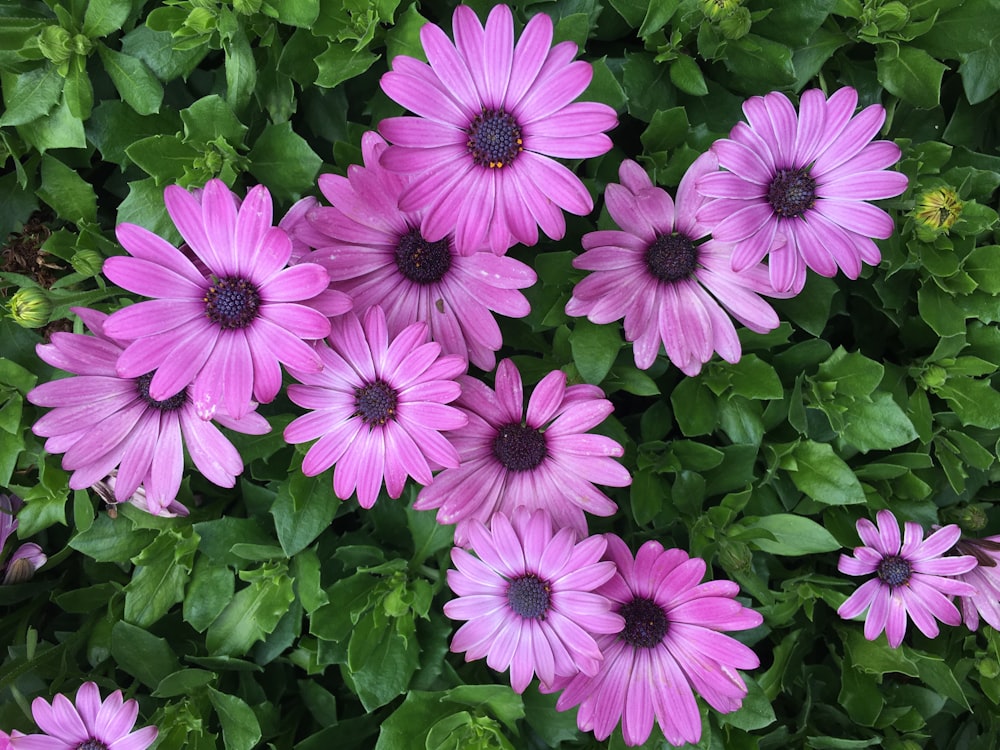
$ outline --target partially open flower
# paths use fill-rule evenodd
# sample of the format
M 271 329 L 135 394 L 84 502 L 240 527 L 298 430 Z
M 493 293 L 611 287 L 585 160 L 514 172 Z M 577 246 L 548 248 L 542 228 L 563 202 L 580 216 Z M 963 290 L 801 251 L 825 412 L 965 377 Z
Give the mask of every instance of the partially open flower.
M 0 563 L 0 583 L 7 584 L 22 583 L 32 578 L 35 572 L 46 563 L 47 558 L 40 546 L 34 543 L 27 543 L 18 547 L 4 565 Z M 2 560 L 3 551 L 8 539 L 17 528 L 18 522 L 14 516 L 22 505 L 22 500 L 15 495 L 0 494 L 0 560 Z M 2 749 L 2 739 L 0 739 L 0 749 Z

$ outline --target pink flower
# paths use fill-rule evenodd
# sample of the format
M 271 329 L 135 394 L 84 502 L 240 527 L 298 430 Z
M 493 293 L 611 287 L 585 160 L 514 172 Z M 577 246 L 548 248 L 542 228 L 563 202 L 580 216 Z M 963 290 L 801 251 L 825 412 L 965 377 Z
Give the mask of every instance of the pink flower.
M 961 554 L 974 556 L 978 564 L 966 573 L 958 574 L 956 578 L 969 584 L 975 588 L 975 594 L 959 596 L 959 600 L 964 622 L 969 629 L 974 631 L 978 629 L 980 616 L 995 629 L 1000 630 L 1000 536 L 993 536 L 980 539 L 962 538 L 955 544 L 956 550 Z
M 720 713 L 738 711 L 748 690 L 737 670 L 758 668 L 759 660 L 751 649 L 722 633 L 753 628 L 763 623 L 761 615 L 737 602 L 738 585 L 726 580 L 701 583 L 706 570 L 705 562 L 678 549 L 665 549 L 653 539 L 642 545 L 634 559 L 622 539 L 607 533 L 608 547 L 605 557 L 617 565 L 617 574 L 596 591 L 610 598 L 625 622 L 622 632 L 597 638 L 605 660 L 594 676 L 581 674 L 550 688 L 565 687 L 555 707 L 562 711 L 579 704 L 577 723 L 582 732 L 593 730 L 597 740 L 606 740 L 620 720 L 626 745 L 640 745 L 650 737 L 655 719 L 670 744 L 697 743 L 701 736 L 701 721 L 695 691 Z
M 778 315 L 758 294 L 777 295 L 768 280 L 766 265 L 757 264 L 737 273 L 731 269 L 732 246 L 711 238 L 712 227 L 695 219 L 696 211 L 705 200 L 693 189 L 697 179 L 718 169 L 718 159 L 710 152 L 699 157 L 688 170 L 678 187 L 676 207 L 668 192 L 654 186 L 642 168 L 632 160 L 623 161 L 619 170 L 621 184 L 608 184 L 604 198 L 610 214 L 623 231 L 610 230 L 587 233 L 583 238 L 584 253 L 573 260 L 574 267 L 594 272 L 577 284 L 565 311 L 570 315 L 586 315 L 591 322 L 602 324 L 623 318 L 626 338 L 634 343 L 635 366 L 646 370 L 654 363 L 662 341 L 669 359 L 687 375 L 696 375 L 716 351 L 728 362 L 738 362 L 742 349 L 730 315 L 754 331 L 762 334 L 779 326 Z
M 565 373 L 553 370 L 535 386 L 525 413 L 520 372 L 511 360 L 502 360 L 496 370 L 496 392 L 472 377 L 461 378 L 462 395 L 457 403 L 469 416 L 468 426 L 450 436 L 461 458 L 461 465 L 441 472 L 431 485 L 422 489 L 413 507 L 419 510 L 438 509 L 437 520 L 443 524 L 456 523 L 456 543 L 466 546 L 473 518 L 486 525 L 496 511 L 510 515 L 518 506 L 549 511 L 557 528 L 572 528 L 580 539 L 588 535 L 584 510 L 599 516 L 613 515 L 618 506 L 592 483 L 621 487 L 631 484 L 630 473 L 613 458 L 623 454 L 622 446 L 609 437 L 587 433 L 614 410 L 599 388 L 591 385 L 566 385 Z
M 219 179 L 210 181 L 198 197 L 177 186 L 168 186 L 164 194 L 167 210 L 188 246 L 209 271 L 208 277 L 180 251 L 142 227 L 124 223 L 117 228 L 118 240 L 132 255 L 108 258 L 103 269 L 108 278 L 129 291 L 157 299 L 136 304 L 113 313 L 105 326 L 109 336 L 131 342 L 116 365 L 121 378 L 134 378 L 156 370 L 148 389 L 152 399 L 165 402 L 191 385 L 191 394 L 203 418 L 210 418 L 217 404 L 224 404 L 227 412 L 237 420 L 252 409 L 251 401 L 270 402 L 280 389 L 282 377 L 279 362 L 299 370 L 317 370 L 322 366 L 312 347 L 303 340 L 324 338 L 330 331 L 328 317 L 305 304 L 328 288 L 327 272 L 313 263 L 286 267 L 293 248 L 284 230 L 272 226 L 272 200 L 265 186 L 252 187 L 242 204 Z
M 290 444 L 319 439 L 307 451 L 301 470 L 311 477 L 334 465 L 333 488 L 340 499 L 349 499 L 356 489 L 360 505 L 368 509 L 374 504 L 384 480 L 389 497 L 399 498 L 408 476 L 425 485 L 431 482 L 433 469 L 458 466 L 458 452 L 440 432 L 464 427 L 468 420 L 461 410 L 447 404 L 459 397 L 460 385 L 454 380 L 467 369 L 464 359 L 455 355 L 441 356 L 439 344 L 427 341 L 427 325 L 414 322 L 390 340 L 383 311 L 378 305 L 367 310 L 362 323 L 353 312 L 334 320 L 328 346 L 322 344 L 316 349 L 324 367 L 320 372 L 292 372 L 303 385 L 290 385 L 287 392 L 292 402 L 311 411 L 288 424 L 283 435 Z
M 943 527 L 924 540 L 922 527 L 915 522 L 906 522 L 904 538 L 901 543 L 898 523 L 893 513 L 887 510 L 877 512 L 877 526 L 867 519 L 858 519 L 856 526 L 864 545 L 854 549 L 853 556 L 841 555 L 837 566 L 840 571 L 849 575 L 876 575 L 859 587 L 837 610 L 843 619 L 851 619 L 868 609 L 864 630 L 865 639 L 874 640 L 884 629 L 891 647 L 898 647 L 904 638 L 908 616 L 926 637 L 935 638 L 939 632 L 937 620 L 949 625 L 958 625 L 962 618 L 948 596 L 973 596 L 976 592 L 972 585 L 945 576 L 957 576 L 976 568 L 976 558 L 971 556 L 941 557 L 944 553 L 954 547 L 961 534 L 959 527 L 953 524 Z
M 56 694 L 51 705 L 40 696 L 32 702 L 32 717 L 44 734 L 21 735 L 16 732 L 10 739 L 10 747 L 14 750 L 146 750 L 156 739 L 158 732 L 157 727 L 145 727 L 133 732 L 139 708 L 136 700 L 123 701 L 121 691 L 117 689 L 102 701 L 97 685 L 93 682 L 86 682 L 78 689 L 75 705 L 62 694 Z
M 493 514 L 490 530 L 476 520 L 468 525 L 475 557 L 461 548 L 452 549 L 452 560 L 458 570 L 448 570 L 448 584 L 458 597 L 445 604 L 444 611 L 451 619 L 466 620 L 452 640 L 451 651 L 465 652 L 467 661 L 486 657 L 488 666 L 500 672 L 509 668 L 512 688 L 521 694 L 536 673 L 542 682 L 551 683 L 557 675 L 571 676 L 581 671 L 593 676 L 603 659 L 592 634 L 621 632 L 624 622 L 621 617 L 610 612 L 610 602 L 593 591 L 615 573 L 613 563 L 600 561 L 607 544 L 602 536 L 592 536 L 577 544 L 574 531 L 565 527 L 554 533 L 549 515 L 541 510 L 529 511 L 523 507 L 516 510 L 511 521 L 502 513 Z
M 111 336 L 107 330 L 108 315 L 88 309 L 73 308 L 95 336 L 67 333 L 54 333 L 49 344 L 36 346 L 37 355 L 48 364 L 78 376 L 40 384 L 26 395 L 34 405 L 54 408 L 35 422 L 32 430 L 46 439 L 46 452 L 63 455 L 62 468 L 73 472 L 68 483 L 71 489 L 86 489 L 118 470 L 113 494 L 119 503 L 127 501 L 143 486 L 146 505 L 152 514 L 175 513 L 176 499 L 184 469 L 184 445 L 198 470 L 210 481 L 222 487 L 233 487 L 244 466 L 238 452 L 213 423 L 200 417 L 186 387 L 166 400 L 155 399 L 151 393 L 152 372 L 146 372 L 134 377 L 120 377 L 118 365 L 128 343 Z M 214 420 L 230 429 L 247 434 L 264 434 L 271 429 L 265 418 L 250 410 L 239 421 L 229 416 L 224 405 L 214 413 Z
M 406 175 L 393 174 L 379 164 L 379 158 L 388 146 L 375 132 L 366 132 L 362 140 L 365 167 L 349 166 L 348 178 L 330 174 L 320 176 L 320 188 L 334 207 L 313 209 L 307 213 L 311 231 L 307 238 L 318 250 L 305 258 L 326 268 L 334 285 L 352 296 L 357 314 L 376 304 L 383 306 L 391 335 L 419 320 L 428 324 L 432 340 L 439 342 L 445 354 L 459 354 L 484 370 L 492 370 L 496 364 L 495 353 L 504 342 L 492 312 L 520 318 L 530 313 L 530 305 L 520 290 L 536 282 L 534 270 L 519 261 L 485 252 L 463 255 L 456 253 L 450 236 L 430 243 L 420 233 L 422 210 L 402 211 L 396 205 L 409 180 Z
M 32 578 L 35 572 L 47 562 L 47 557 L 40 546 L 34 543 L 25 543 L 15 549 L 5 564 L 3 560 L 3 552 L 8 539 L 19 526 L 15 516 L 22 506 L 24 502 L 16 495 L 0 494 L 0 571 L 3 575 L 0 583 L 7 584 L 21 583 Z
M 603 133 L 617 124 L 616 113 L 603 103 L 573 102 L 587 87 L 593 74 L 589 63 L 573 60 L 578 47 L 570 41 L 551 46 L 554 26 L 546 13 L 537 13 L 528 22 L 515 46 L 512 13 L 506 5 L 494 6 L 483 28 L 471 7 L 459 6 L 453 15 L 454 45 L 437 25 L 425 24 L 419 34 L 429 64 L 400 54 L 380 82 L 389 97 L 418 116 L 386 118 L 378 125 L 382 135 L 394 144 L 381 159 L 385 168 L 414 175 L 399 204 L 403 212 L 424 209 L 420 231 L 426 242 L 436 242 L 453 233 L 457 252 L 470 255 L 487 245 L 500 255 L 516 242 L 535 245 L 538 225 L 553 240 L 565 235 L 565 221 L 560 209 L 583 216 L 593 210 L 592 198 L 575 174 L 550 157 L 576 159 L 597 156 L 611 149 L 611 140 Z
M 732 260 L 733 270 L 745 270 L 769 256 L 770 277 L 775 289 L 797 293 L 804 285 L 807 267 L 826 277 L 834 277 L 839 266 L 849 278 L 858 278 L 863 263 L 876 265 L 882 256 L 872 238 L 888 238 L 896 226 L 889 214 L 865 201 L 897 196 L 907 189 L 907 178 L 899 172 L 884 171 L 900 159 L 900 150 L 892 141 L 871 141 L 884 123 L 885 111 L 881 105 L 871 105 L 853 117 L 858 97 L 855 88 L 843 87 L 827 98 L 818 88 L 802 93 L 798 115 L 789 100 L 779 92 L 751 98 L 742 105 L 748 123 L 737 123 L 728 139 L 716 140 L 712 148 L 725 172 L 703 175 L 697 182 L 697 191 L 715 199 L 699 209 L 697 219 L 714 225 L 714 239 L 737 244 Z

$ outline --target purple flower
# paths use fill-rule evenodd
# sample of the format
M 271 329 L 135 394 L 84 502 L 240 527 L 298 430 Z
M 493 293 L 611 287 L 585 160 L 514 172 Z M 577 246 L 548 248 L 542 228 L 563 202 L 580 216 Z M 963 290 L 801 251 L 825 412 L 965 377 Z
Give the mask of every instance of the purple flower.
M 95 336 L 59 332 L 52 335 L 51 343 L 35 347 L 39 357 L 48 364 L 77 375 L 36 386 L 26 397 L 34 405 L 54 408 L 35 422 L 32 430 L 46 439 L 45 448 L 51 454 L 63 453 L 62 467 L 71 472 L 69 487 L 82 490 L 109 476 L 118 467 L 113 494 L 119 503 L 128 501 L 142 485 L 148 509 L 155 515 L 164 510 L 172 513 L 184 470 L 184 445 L 198 470 L 210 481 L 222 487 L 233 487 L 244 466 L 238 452 L 213 423 L 200 417 L 186 388 L 165 399 L 155 399 L 151 393 L 152 372 L 143 373 L 136 377 L 120 377 L 118 365 L 128 343 L 108 334 L 106 315 L 91 309 L 73 308 Z M 251 410 L 240 420 L 232 419 L 221 405 L 213 419 L 229 429 L 247 434 L 264 434 L 271 428 L 265 419 Z
M 484 29 L 471 7 L 459 6 L 453 15 L 454 45 L 438 26 L 426 23 L 419 32 L 429 64 L 400 54 L 380 82 L 386 95 L 419 116 L 382 119 L 378 130 L 393 144 L 381 159 L 386 168 L 415 175 L 399 202 L 402 211 L 424 210 L 420 231 L 426 242 L 436 242 L 453 233 L 458 253 L 471 254 L 487 246 L 500 255 L 516 242 L 535 245 L 538 225 L 553 240 L 565 235 L 565 221 L 560 209 L 582 216 L 594 207 L 589 193 L 575 174 L 550 157 L 576 159 L 597 156 L 611 149 L 611 141 L 603 132 L 618 124 L 614 110 L 603 104 L 572 101 L 585 90 L 593 75 L 590 63 L 572 60 L 578 48 L 570 41 L 551 46 L 554 26 L 546 13 L 537 13 L 528 22 L 515 46 L 512 13 L 505 4 L 493 7 Z
M 993 536 L 980 539 L 963 538 L 954 545 L 959 553 L 973 556 L 978 564 L 969 571 L 955 576 L 958 580 L 966 582 L 975 588 L 975 594 L 960 596 L 959 600 L 964 622 L 972 632 L 978 629 L 980 616 L 995 629 L 1000 630 L 1000 536 Z
M 140 485 L 131 496 L 124 501 L 146 512 L 163 517 L 185 517 L 189 515 L 188 508 L 175 499 L 162 506 L 149 504 L 144 486 Z M 120 502 L 116 494 L 117 477 L 118 471 L 113 469 L 110 474 L 102 480 L 97 481 L 92 487 L 105 503 L 109 513 L 116 513 L 117 506 Z
M 623 540 L 609 533 L 606 557 L 617 565 L 617 574 L 596 591 L 614 601 L 614 609 L 625 619 L 624 629 L 615 635 L 602 635 L 597 640 L 605 659 L 595 676 L 582 674 L 551 687 L 565 687 L 555 707 L 562 711 L 579 704 L 577 723 L 582 731 L 593 730 L 598 741 L 606 739 L 620 720 L 626 744 L 642 745 L 651 734 L 655 718 L 667 740 L 674 745 L 699 742 L 702 726 L 695 691 L 720 713 L 738 711 L 748 689 L 736 670 L 757 668 L 760 661 L 750 648 L 722 633 L 756 627 L 764 621 L 760 614 L 735 601 L 739 586 L 728 580 L 701 582 L 706 570 L 705 562 L 678 549 L 665 549 L 655 540 L 646 541 L 634 558 Z
M 947 577 L 966 573 L 976 567 L 976 558 L 972 556 L 941 557 L 959 540 L 961 530 L 954 524 L 943 527 L 924 540 L 922 527 L 915 522 L 906 522 L 902 542 L 897 520 L 892 512 L 881 509 L 877 514 L 877 526 L 867 519 L 858 519 L 856 526 L 864 545 L 854 549 L 853 556 L 841 555 L 837 566 L 840 571 L 849 575 L 876 575 L 859 587 L 837 610 L 843 619 L 851 619 L 868 609 L 864 630 L 865 639 L 874 640 L 884 629 L 891 647 L 898 647 L 904 638 L 908 616 L 926 637 L 935 638 L 939 632 L 937 620 L 949 625 L 958 625 L 962 618 L 948 596 L 973 596 L 976 592 L 972 585 Z
M 407 327 L 390 340 L 383 311 L 376 305 L 366 311 L 363 324 L 353 312 L 334 320 L 328 346 L 322 344 L 316 349 L 324 367 L 320 372 L 291 372 L 303 385 L 292 384 L 287 390 L 291 401 L 311 411 L 289 423 L 283 435 L 290 444 L 318 439 L 305 454 L 301 470 L 311 477 L 335 465 L 332 484 L 338 497 L 347 500 L 356 490 L 360 505 L 369 509 L 375 502 L 384 480 L 389 496 L 398 499 L 408 476 L 425 485 L 432 481 L 432 469 L 458 466 L 458 452 L 440 432 L 464 427 L 468 420 L 462 411 L 448 404 L 459 396 L 460 386 L 455 379 L 467 369 L 463 357 L 442 354 L 440 345 L 427 340 L 427 325 L 418 322 Z
M 383 306 L 391 335 L 419 320 L 428 324 L 432 340 L 439 342 L 445 354 L 459 354 L 486 371 L 495 368 L 495 353 L 502 345 L 501 331 L 490 312 L 521 318 L 530 312 L 530 305 L 519 289 L 531 286 L 537 278 L 532 268 L 512 258 L 498 257 L 487 251 L 464 256 L 455 252 L 450 236 L 429 243 L 420 232 L 422 210 L 400 211 L 397 202 L 409 181 L 406 175 L 393 174 L 379 164 L 379 158 L 388 146 L 375 132 L 366 132 L 362 140 L 365 167 L 349 166 L 348 178 L 329 174 L 320 176 L 320 188 L 334 207 L 314 209 L 307 214 L 311 231 L 308 241 L 319 250 L 305 258 L 326 268 L 334 285 L 352 296 L 357 314 L 376 304 Z
M 591 536 L 577 544 L 575 532 L 563 527 L 554 534 L 550 517 L 544 510 L 529 511 L 523 507 L 516 510 L 511 521 L 502 513 L 493 514 L 489 531 L 481 522 L 472 521 L 468 528 L 475 556 L 460 548 L 452 548 L 452 560 L 458 570 L 448 570 L 447 581 L 457 597 L 444 605 L 444 613 L 455 620 L 466 620 L 452 639 L 451 651 L 465 652 L 467 662 L 485 657 L 490 668 L 501 671 L 509 668 L 512 688 L 521 694 L 536 673 L 543 683 L 550 683 L 558 676 L 571 676 L 581 672 L 593 676 L 603 659 L 592 634 L 621 632 L 624 622 L 621 617 L 610 612 L 610 600 L 592 592 L 615 573 L 613 563 L 600 561 L 607 544 L 602 536 Z
M 858 278 L 863 263 L 876 265 L 882 256 L 872 238 L 889 238 L 896 224 L 888 214 L 865 201 L 897 196 L 907 188 L 907 178 L 899 172 L 884 171 L 900 159 L 900 150 L 892 141 L 871 141 L 884 123 L 885 111 L 881 105 L 871 105 L 852 118 L 858 101 L 855 89 L 844 86 L 827 99 L 818 88 L 802 93 L 798 115 L 787 97 L 777 92 L 748 99 L 742 106 L 748 122 L 735 125 L 728 139 L 716 140 L 712 148 L 725 172 L 704 175 L 695 184 L 699 192 L 719 200 L 710 201 L 698 211 L 698 220 L 714 225 L 714 239 L 737 244 L 732 260 L 734 270 L 745 270 L 769 256 L 770 277 L 775 289 L 797 293 L 804 285 L 807 267 L 826 277 L 834 277 L 839 266 L 849 278 Z
M 102 701 L 97 685 L 93 682 L 85 682 L 77 691 L 75 705 L 64 694 L 56 694 L 51 705 L 41 697 L 35 698 L 32 704 L 32 714 L 35 722 L 44 734 L 21 735 L 16 732 L 10 739 L 11 750 L 146 750 L 156 739 L 158 732 L 157 727 L 145 727 L 133 732 L 139 709 L 136 700 L 123 701 L 121 690 L 116 690 Z
M 502 360 L 496 370 L 496 392 L 472 377 L 461 378 L 462 394 L 457 403 L 469 416 L 468 426 L 450 436 L 462 461 L 460 466 L 442 471 L 431 485 L 422 489 L 413 507 L 419 510 L 438 509 L 437 520 L 443 524 L 456 523 L 456 544 L 466 546 L 473 518 L 486 525 L 496 511 L 510 515 L 518 506 L 549 511 L 557 528 L 571 527 L 581 539 L 588 534 L 584 510 L 599 516 L 613 515 L 618 506 L 592 483 L 621 487 L 631 484 L 630 473 L 613 458 L 624 454 L 621 445 L 606 436 L 587 433 L 609 415 L 614 408 L 596 385 L 567 385 L 564 372 L 552 371 L 535 386 L 525 413 L 520 372 L 511 360 Z
M 742 349 L 730 315 L 759 334 L 778 327 L 778 315 L 758 294 L 776 295 L 768 280 L 767 267 L 759 263 L 737 273 L 731 269 L 732 246 L 711 238 L 711 226 L 695 219 L 696 211 L 705 199 L 694 190 L 695 181 L 718 168 L 717 158 L 710 152 L 699 157 L 687 171 L 678 188 L 676 206 L 667 192 L 654 186 L 637 162 L 624 160 L 619 169 L 621 184 L 608 184 L 604 198 L 610 214 L 623 231 L 597 231 L 583 235 L 584 252 L 572 261 L 575 268 L 594 271 L 575 286 L 565 312 L 602 324 L 623 318 L 626 338 L 634 343 L 633 353 L 637 367 L 647 369 L 654 363 L 662 341 L 669 359 L 687 375 L 696 375 L 716 351 L 728 362 L 738 362 Z
M 11 584 L 24 582 L 32 578 L 35 572 L 47 562 L 47 558 L 40 546 L 34 543 L 26 543 L 19 546 L 4 564 L 3 559 L 3 551 L 8 540 L 18 526 L 15 516 L 22 506 L 24 502 L 16 495 L 0 494 L 0 571 L 3 575 L 0 583 Z
M 252 399 L 265 403 L 274 399 L 282 384 L 279 362 L 299 370 L 317 370 L 322 366 L 314 350 L 303 339 L 320 339 L 330 332 L 328 317 L 304 303 L 326 290 L 329 280 L 324 268 L 312 263 L 286 267 L 293 248 L 284 230 L 272 226 L 271 196 L 263 185 L 252 188 L 241 205 L 221 180 L 211 180 L 198 196 L 176 186 L 167 186 L 164 198 L 169 214 L 191 250 L 210 272 L 206 276 L 184 253 L 142 227 L 126 223 L 117 227 L 117 238 L 132 255 L 108 258 L 103 269 L 110 280 L 132 292 L 157 299 L 141 302 L 113 313 L 105 325 L 108 335 L 131 342 L 116 366 L 121 378 L 134 378 L 156 370 L 149 387 L 150 398 L 165 402 L 191 385 L 191 394 L 203 418 L 209 418 L 218 404 L 224 404 L 227 412 L 237 420 L 251 410 Z

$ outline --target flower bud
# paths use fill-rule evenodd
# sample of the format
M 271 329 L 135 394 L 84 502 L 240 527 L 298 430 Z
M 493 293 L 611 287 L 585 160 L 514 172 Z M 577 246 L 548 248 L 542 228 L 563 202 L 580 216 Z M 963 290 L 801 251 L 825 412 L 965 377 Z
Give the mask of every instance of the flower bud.
M 941 187 L 932 190 L 924 191 L 917 198 L 913 214 L 915 219 L 922 228 L 937 232 L 947 232 L 954 224 L 962 213 L 963 204 L 956 192 L 949 187 Z
M 84 249 L 76 252 L 73 256 L 70 262 L 73 270 L 88 278 L 100 274 L 102 269 L 105 258 L 100 252 L 92 249 Z
M 741 6 L 733 10 L 731 14 L 724 18 L 719 23 L 719 28 L 725 38 L 731 40 L 739 39 L 745 36 L 749 33 L 752 22 L 749 9 Z
M 730 572 L 746 572 L 750 570 L 752 565 L 753 553 L 747 544 L 741 541 L 736 541 L 724 539 L 720 542 L 719 559 L 720 563 L 724 569 Z
M 53 307 L 48 295 L 42 288 L 25 287 L 14 294 L 10 301 L 10 309 L 11 315 L 15 322 L 26 328 L 40 328 L 49 322 Z
M 45 58 L 57 65 L 67 62 L 72 52 L 72 41 L 70 33 L 58 25 L 52 25 L 44 28 L 38 35 L 38 46 Z

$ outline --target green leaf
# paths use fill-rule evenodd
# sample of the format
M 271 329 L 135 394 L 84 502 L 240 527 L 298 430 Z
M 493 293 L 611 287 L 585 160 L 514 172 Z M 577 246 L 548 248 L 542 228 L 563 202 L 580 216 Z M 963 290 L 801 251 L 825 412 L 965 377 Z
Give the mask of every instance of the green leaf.
M 793 482 L 798 489 L 817 502 L 827 505 L 861 504 L 865 502 L 865 496 L 859 481 L 845 462 L 835 454 L 831 445 L 807 440 L 799 443 L 792 452 L 794 458 L 795 468 L 790 468 L 789 473 Z
M 363 639 L 366 634 L 375 642 L 367 651 L 363 664 L 358 664 L 358 669 L 349 672 L 356 693 L 366 711 L 371 711 L 386 704 L 406 691 L 411 678 L 417 667 L 419 650 L 415 643 L 397 633 L 395 629 L 390 627 L 377 631 L 373 620 L 374 614 L 370 612 L 359 620 L 351 640 L 352 647 L 356 639 Z
M 1000 428 L 1000 394 L 988 381 L 962 377 L 950 379 L 936 390 L 937 394 L 946 400 L 963 424 L 993 429 Z
M 876 64 L 879 81 L 886 90 L 919 108 L 929 109 L 939 105 L 942 76 L 947 67 L 933 58 L 925 51 L 914 47 L 886 44 L 880 46 L 876 58 Z
M 172 673 L 161 680 L 156 689 L 152 692 L 153 697 L 162 697 L 167 698 L 187 695 L 215 680 L 218 675 L 205 670 L 189 668 Z
M 728 366 L 732 392 L 738 395 L 749 399 L 764 400 L 775 400 L 784 398 L 785 393 L 781 382 L 774 368 L 754 354 L 747 354 L 742 357 L 739 362 Z
M 917 298 L 920 316 L 940 337 L 947 337 L 960 334 L 965 331 L 965 314 L 945 292 L 933 282 L 925 282 L 918 291 Z
M 254 144 L 249 154 L 251 173 L 265 184 L 277 198 L 291 201 L 297 199 L 304 193 L 313 188 L 318 171 L 323 161 L 312 149 L 304 139 L 293 131 L 290 121 L 268 126 Z
M 848 352 L 842 347 L 838 347 L 819 367 L 818 374 L 810 379 L 817 381 L 836 382 L 836 390 L 838 394 L 854 397 L 864 397 L 870 395 L 878 386 L 884 375 L 885 369 L 883 365 L 866 357 L 858 352 Z
M 321 0 L 270 0 L 269 4 L 275 9 L 277 18 L 281 23 L 304 28 L 309 28 L 315 23 L 320 12 Z
M 617 325 L 596 325 L 585 319 L 577 319 L 569 339 L 575 365 L 584 381 L 591 384 L 599 384 L 609 372 L 623 343 Z
M 97 197 L 91 185 L 82 178 L 77 171 L 73 170 L 49 154 L 45 154 L 41 161 L 41 170 L 42 184 L 35 193 L 56 211 L 59 217 L 74 224 L 78 224 L 82 221 L 96 221 Z
M 385 38 L 386 48 L 386 57 L 390 61 L 398 55 L 402 54 L 421 60 L 427 60 L 420 39 L 420 30 L 428 21 L 420 13 L 416 3 L 412 3 L 396 20 L 396 24 L 387 30 Z
M 741 707 L 735 712 L 720 716 L 720 722 L 747 731 L 754 731 L 771 725 L 777 720 L 771 703 L 760 686 L 750 677 L 742 675 L 743 680 L 748 690 L 747 694 L 743 699 Z
M 669 70 L 668 65 L 655 63 L 650 55 L 646 53 L 626 54 L 626 61 L 623 67 L 623 86 L 627 99 L 628 112 L 637 118 L 649 123 L 657 111 L 673 108 L 676 103 L 675 88 L 668 82 Z
M 592 101 L 606 104 L 619 112 L 623 111 L 627 100 L 622 86 L 608 66 L 606 56 L 590 61 L 593 69 L 593 78 L 581 98 L 587 101 Z
M 671 109 L 656 111 L 646 129 L 639 138 L 647 152 L 665 151 L 676 147 L 686 140 L 690 131 L 690 123 L 684 107 L 675 107 Z
M 972 104 L 977 104 L 985 101 L 995 94 L 1000 88 L 1000 44 L 998 44 L 998 37 L 994 37 L 989 46 L 973 51 L 967 55 L 959 69 L 967 99 Z
M 206 645 L 211 653 L 226 655 L 241 655 L 247 653 L 254 643 L 263 639 L 272 632 L 294 599 L 292 582 L 287 573 L 287 565 L 283 562 L 274 562 L 251 572 L 253 581 L 235 595 L 208 629 L 206 636 Z
M 163 198 L 163 189 L 154 177 L 149 178 L 128 183 L 130 192 L 118 207 L 117 223 L 131 223 L 139 225 L 176 245 L 181 244 L 181 238 L 167 212 Z
M 261 730 L 256 716 L 246 702 L 236 696 L 222 693 L 209 686 L 208 696 L 219 718 L 227 750 L 252 750 L 257 744 L 261 737 Z
M 63 88 L 64 80 L 58 73 L 54 65 L 46 64 L 20 74 L 5 72 L 0 73 L 0 83 L 4 97 L 5 111 L 0 117 L 0 127 L 27 124 L 45 116 L 56 106 Z
M 647 470 L 642 470 L 634 473 L 632 484 L 629 489 L 632 512 L 636 523 L 641 526 L 649 524 L 659 513 L 663 509 L 665 501 L 669 501 L 670 491 L 665 481 L 657 473 Z
M 180 669 L 180 665 L 174 652 L 166 639 L 154 636 L 144 629 L 119 620 L 112 628 L 111 650 L 116 666 L 134 677 L 151 689 L 156 687 L 164 678 Z
M 355 51 L 354 45 L 348 42 L 330 42 L 326 50 L 314 59 L 319 71 L 315 84 L 320 87 L 331 88 L 364 72 L 379 58 L 364 48 Z
M 861 398 L 853 400 L 848 408 L 846 423 L 840 433 L 842 439 L 864 453 L 873 450 L 890 450 L 904 445 L 918 438 L 916 429 L 901 407 L 897 404 L 889 393 L 877 392 L 870 398 Z
M 232 599 L 235 587 L 235 576 L 228 567 L 214 564 L 205 556 L 200 556 L 195 564 L 188 589 L 183 601 L 183 619 L 199 632 L 204 632 L 215 620 Z
M 139 25 L 122 38 L 121 51 L 144 62 L 161 81 L 168 82 L 178 78 L 186 78 L 197 66 L 199 62 L 208 52 L 207 46 L 184 50 L 176 48 L 170 31 L 157 31 L 146 25 Z M 169 10 L 161 7 L 155 10 Z
M 106 513 L 100 513 L 88 530 L 77 534 L 69 542 L 69 546 L 99 562 L 120 562 L 131 558 L 138 554 L 156 538 L 156 532 L 149 529 L 134 529 L 132 522 L 123 516 L 113 519 Z
M 221 138 L 235 148 L 242 146 L 248 128 L 236 116 L 230 104 L 217 95 L 209 95 L 198 100 L 179 113 L 184 124 L 185 142 L 192 143 L 207 144 Z
M 674 413 L 674 417 L 683 434 L 688 437 L 692 437 L 709 434 L 714 431 L 717 416 L 716 405 L 716 400 L 712 392 L 699 378 L 686 378 L 675 387 L 670 398 Z
M 95 39 L 106 36 L 122 28 L 132 10 L 132 3 L 128 0 L 88 0 L 82 29 L 82 33 L 90 39 Z
M 774 540 L 762 537 L 752 539 L 751 543 L 763 551 L 773 554 L 787 556 L 798 556 L 833 551 L 841 549 L 841 545 L 825 528 L 809 518 L 790 514 L 779 513 L 758 518 L 746 519 L 740 525 L 746 529 L 761 529 L 771 534 Z
M 708 94 L 708 89 L 702 72 L 696 61 L 691 57 L 685 54 L 681 54 L 670 63 L 670 69 L 669 73 L 671 82 L 680 90 L 693 96 L 704 96 Z
M 249 102 L 257 80 L 257 69 L 250 43 L 241 27 L 235 35 L 223 42 L 223 47 L 225 51 L 225 70 L 227 86 L 226 101 L 236 110 L 242 110 Z
M 99 45 L 98 50 L 106 71 L 125 102 L 139 114 L 148 115 L 158 113 L 164 96 L 162 86 L 150 69 L 140 59 L 111 49 L 103 45 Z
M 292 557 L 313 542 L 331 523 L 340 501 L 335 496 L 329 477 L 325 475 L 307 477 L 300 472 L 295 472 L 287 482 L 282 483 L 270 511 L 274 519 L 276 531 L 283 550 L 288 557 Z
M 148 627 L 164 616 L 174 604 L 181 602 L 184 597 L 184 590 L 190 575 L 198 539 L 189 525 L 184 530 L 168 529 L 161 532 L 157 538 L 132 560 L 136 566 L 130 582 L 125 588 L 124 620 L 141 627 Z
M 92 85 L 86 71 L 82 71 L 76 66 L 71 66 L 64 84 L 63 95 L 67 106 L 73 117 L 83 120 L 87 120 L 91 116 L 94 94 Z

